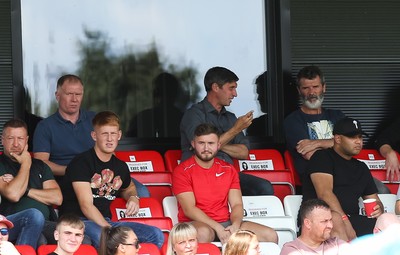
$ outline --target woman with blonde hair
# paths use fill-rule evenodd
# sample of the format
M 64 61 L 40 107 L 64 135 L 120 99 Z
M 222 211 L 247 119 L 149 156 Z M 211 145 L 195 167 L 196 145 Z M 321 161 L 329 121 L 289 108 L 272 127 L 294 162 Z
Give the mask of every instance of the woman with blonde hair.
M 196 255 L 198 246 L 197 236 L 197 232 L 194 226 L 189 223 L 183 222 L 184 223 L 179 223 L 174 226 L 169 234 L 167 251 L 166 255 Z
M 140 248 L 139 240 L 134 232 L 131 228 L 124 226 L 118 226 L 116 227 L 104 227 L 101 234 L 99 250 L 99 255 L 137 255 Z
M 256 255 L 260 253 L 260 249 L 259 244 L 257 237 L 252 231 L 246 230 L 238 230 L 238 231 L 232 234 L 229 238 L 224 249 L 223 255 Z

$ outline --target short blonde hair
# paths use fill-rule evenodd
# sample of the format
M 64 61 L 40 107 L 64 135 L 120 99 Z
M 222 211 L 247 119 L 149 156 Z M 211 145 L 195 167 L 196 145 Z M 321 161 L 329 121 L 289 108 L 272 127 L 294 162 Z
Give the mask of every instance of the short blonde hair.
M 174 253 L 174 244 L 178 243 L 184 240 L 189 240 L 187 239 L 196 238 L 197 240 L 197 231 L 195 227 L 191 224 L 190 223 L 182 222 L 183 223 L 179 223 L 174 226 L 169 234 L 167 251 L 166 255 L 173 255 Z
M 238 231 L 232 234 L 229 239 L 226 245 L 224 250 L 223 255 L 245 255 L 247 252 L 249 248 L 250 243 L 253 238 L 257 238 L 255 234 L 251 231 L 247 230 L 238 230 Z

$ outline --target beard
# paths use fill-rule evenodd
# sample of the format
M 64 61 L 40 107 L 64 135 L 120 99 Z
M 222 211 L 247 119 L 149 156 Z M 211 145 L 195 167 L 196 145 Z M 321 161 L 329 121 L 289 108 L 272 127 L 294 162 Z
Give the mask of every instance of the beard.
M 216 156 L 216 152 L 214 153 L 213 153 L 209 151 L 205 151 L 201 152 L 195 151 L 195 153 L 196 157 L 205 162 L 209 162 L 210 161 Z M 210 152 L 206 154 L 205 152 Z
M 319 94 L 321 95 L 312 95 L 305 97 L 307 96 L 301 96 L 301 100 L 304 106 L 305 105 L 307 108 L 312 109 L 317 109 L 321 108 L 324 98 L 324 93 Z M 311 100 L 316 100 L 312 102 Z

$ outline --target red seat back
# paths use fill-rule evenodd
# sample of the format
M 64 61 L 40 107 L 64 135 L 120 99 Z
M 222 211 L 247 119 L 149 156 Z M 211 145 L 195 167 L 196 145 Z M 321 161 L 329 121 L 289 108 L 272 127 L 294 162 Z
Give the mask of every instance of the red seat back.
M 28 245 L 15 245 L 15 247 L 21 255 L 36 255 L 36 251 L 35 250 L 32 246 Z M 2 254 L 4 253 L 0 253 L 1 254 Z
M 157 199 L 150 197 L 144 197 L 139 200 L 139 204 L 140 208 L 137 217 L 162 217 L 164 216 L 163 209 L 161 204 Z M 110 206 L 111 216 L 112 214 L 111 220 L 113 221 L 117 221 L 122 219 L 120 218 L 125 218 L 126 202 L 126 200 L 122 198 L 117 198 L 111 202 Z
M 278 150 L 274 149 L 254 149 L 249 151 L 248 159 L 244 160 L 240 160 L 234 159 L 234 164 L 235 168 L 241 171 L 258 170 L 284 170 L 286 169 L 283 158 L 281 154 Z
M 162 205 L 162 200 L 167 196 L 172 196 L 172 172 L 132 172 L 130 176 L 143 184 L 147 187 L 152 197 L 158 200 Z
M 96 255 L 98 254 L 96 250 L 93 246 L 86 244 L 81 244 L 81 245 L 78 249 L 74 254 L 75 255 Z M 49 245 L 42 245 L 38 247 L 38 255 L 47 255 L 52 252 L 56 249 L 57 245 L 51 245 L 47 244 Z
M 255 170 L 253 171 L 245 171 L 247 175 L 248 174 L 256 176 L 270 181 L 274 189 L 274 195 L 278 197 L 282 202 L 283 204 L 283 200 L 286 195 L 294 195 L 295 193 L 294 181 L 293 180 L 292 174 L 290 171 L 286 170 L 262 171 L 264 170 L 259 171 Z
M 167 171 L 168 171 L 172 172 L 180 163 L 182 152 L 181 150 L 167 150 L 164 155 L 164 159 Z
M 115 153 L 116 157 L 125 162 L 126 162 L 129 168 L 130 172 L 158 172 L 162 171 L 162 172 L 166 171 L 163 159 L 160 153 L 156 151 L 150 150 L 145 150 L 141 151 L 116 151 Z
M 138 252 L 138 255 L 161 255 L 161 252 L 155 244 L 149 243 L 141 243 L 140 245 L 141 247 Z
M 295 167 L 292 155 L 290 153 L 287 149 L 284 153 L 284 158 L 285 164 L 288 170 L 292 173 L 293 179 L 295 183 L 296 186 L 301 186 L 302 184 L 299 176 L 295 168 Z

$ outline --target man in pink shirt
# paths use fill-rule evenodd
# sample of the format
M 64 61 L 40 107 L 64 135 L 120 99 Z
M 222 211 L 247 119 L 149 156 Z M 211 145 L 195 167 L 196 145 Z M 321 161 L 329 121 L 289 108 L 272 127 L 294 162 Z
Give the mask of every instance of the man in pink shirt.
M 252 222 L 243 221 L 243 206 L 238 173 L 233 166 L 226 162 L 215 157 L 220 147 L 219 134 L 218 129 L 214 126 L 210 124 L 201 124 L 194 130 L 194 138 L 191 144 L 195 154 L 190 158 L 180 164 L 173 172 L 173 191 L 177 198 L 179 210 L 178 216 L 179 222 L 186 222 L 191 221 L 193 225 L 197 230 L 199 243 L 210 242 L 219 239 L 222 243 L 226 243 L 230 235 L 239 229 L 251 230 L 256 234 L 259 241 L 268 241 L 277 243 L 278 240 L 276 232 L 272 229 L 266 226 Z M 229 213 L 229 205 L 231 209 Z
M 311 199 L 302 203 L 299 212 L 300 236 L 293 241 L 285 243 L 281 251 L 280 255 L 306 255 L 311 254 L 338 255 L 343 253 L 343 250 L 348 244 L 344 241 L 335 237 L 331 237 L 331 232 L 333 227 L 331 211 L 327 203 L 319 199 Z

